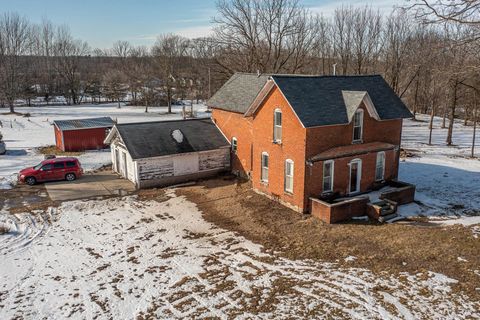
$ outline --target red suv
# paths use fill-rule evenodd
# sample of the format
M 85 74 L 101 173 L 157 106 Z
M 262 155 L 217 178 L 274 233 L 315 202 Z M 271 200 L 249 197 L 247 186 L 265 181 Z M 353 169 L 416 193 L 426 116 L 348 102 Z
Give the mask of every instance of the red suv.
M 24 169 L 19 172 L 19 180 L 21 183 L 25 183 L 29 185 L 33 185 L 39 182 L 62 180 L 72 181 L 78 178 L 83 174 L 83 170 L 78 159 L 71 157 L 59 157 L 61 158 L 56 158 L 45 160 L 36 166 Z

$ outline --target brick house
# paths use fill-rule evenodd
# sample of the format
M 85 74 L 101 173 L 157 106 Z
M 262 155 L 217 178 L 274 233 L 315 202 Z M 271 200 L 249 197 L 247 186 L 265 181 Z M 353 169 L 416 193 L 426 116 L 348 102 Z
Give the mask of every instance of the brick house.
M 398 175 L 400 144 L 403 118 L 413 117 L 410 112 L 381 76 L 307 76 L 285 75 L 260 75 L 235 73 L 207 103 L 212 110 L 212 119 L 231 143 L 232 151 L 232 170 L 251 179 L 253 190 L 275 199 L 299 212 L 311 212 L 313 198 L 323 199 L 356 196 L 374 189 L 396 179 Z

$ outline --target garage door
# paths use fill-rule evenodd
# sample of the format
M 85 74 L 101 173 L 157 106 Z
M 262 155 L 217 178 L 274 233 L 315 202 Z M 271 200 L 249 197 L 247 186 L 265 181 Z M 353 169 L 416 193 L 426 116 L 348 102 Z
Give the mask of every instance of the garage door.
M 192 154 L 190 155 L 181 155 L 174 158 L 174 174 L 175 176 L 195 173 L 199 171 L 199 159 L 198 154 Z

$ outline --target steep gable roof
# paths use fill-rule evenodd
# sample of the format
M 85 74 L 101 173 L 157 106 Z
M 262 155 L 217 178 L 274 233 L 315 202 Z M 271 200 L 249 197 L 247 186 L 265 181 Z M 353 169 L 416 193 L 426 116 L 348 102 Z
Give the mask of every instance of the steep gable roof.
M 193 119 L 189 120 L 164 121 L 120 124 L 115 125 L 114 129 L 120 136 L 133 160 L 138 159 L 193 152 L 213 150 L 224 147 L 228 147 L 229 143 L 224 136 L 216 126 L 210 119 Z M 111 142 L 113 136 L 109 135 L 106 140 L 107 143 Z
M 407 118 L 413 117 L 411 113 L 386 82 L 380 75 L 364 76 L 307 76 L 285 75 L 272 75 L 272 79 L 284 95 L 305 127 L 310 127 L 327 125 L 346 124 L 350 122 L 359 103 L 368 95 L 380 120 Z
M 267 81 L 269 76 L 267 75 L 261 75 L 245 73 L 235 73 L 207 102 L 208 107 L 216 108 L 239 113 L 245 113 L 257 96 Z

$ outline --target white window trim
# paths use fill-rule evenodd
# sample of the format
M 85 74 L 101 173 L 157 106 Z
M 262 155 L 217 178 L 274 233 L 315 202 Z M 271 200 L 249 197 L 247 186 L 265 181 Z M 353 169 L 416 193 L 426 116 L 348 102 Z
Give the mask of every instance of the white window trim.
M 355 112 L 353 119 L 353 125 L 352 140 L 354 143 L 363 141 L 363 136 L 364 118 L 364 110 L 362 109 L 357 109 Z M 355 139 L 355 119 L 357 115 L 358 113 L 360 116 L 360 137 L 359 139 Z
M 375 181 L 383 181 L 385 176 L 385 166 L 386 156 L 384 151 L 382 151 L 377 153 L 377 157 L 375 165 Z M 382 156 L 382 173 L 381 178 L 377 178 L 377 171 L 378 157 L 381 156 Z
M 349 177 L 348 186 L 349 194 L 356 194 L 360 192 L 361 188 L 362 168 L 362 160 L 360 159 L 353 159 L 349 164 Z M 352 191 L 351 188 L 351 170 L 353 162 L 358 164 L 358 169 L 356 191 Z
M 238 141 L 236 137 L 232 137 L 231 144 L 231 152 L 235 154 L 237 153 L 238 147 Z M 234 147 L 235 145 L 235 149 L 234 151 Z
M 270 160 L 269 158 L 269 154 L 266 152 L 262 152 L 261 157 L 261 173 L 260 171 L 261 177 L 261 182 L 266 183 L 268 183 L 269 167 Z M 264 167 L 264 156 L 267 156 L 268 160 L 268 166 Z M 263 174 L 263 169 L 266 168 L 267 170 L 267 177 L 268 178 L 264 179 Z
M 288 159 L 285 161 L 284 180 L 284 190 L 289 193 L 292 193 L 293 195 L 294 185 L 294 161 L 290 159 Z M 291 189 L 287 189 L 287 178 L 288 178 L 291 177 Z M 291 165 L 291 176 L 287 176 L 287 167 L 290 163 Z
M 324 193 L 331 192 L 333 192 L 334 186 L 333 188 L 334 182 L 334 160 L 328 160 L 323 162 L 322 181 L 322 189 Z M 326 164 L 331 164 L 330 181 L 330 188 L 329 190 L 325 190 L 324 187 L 325 183 L 325 170 Z
M 274 115 L 273 132 L 273 142 L 278 144 L 282 142 L 283 134 L 283 114 L 281 109 L 280 108 L 276 108 L 274 111 Z M 279 113 L 280 113 L 282 121 L 282 124 L 278 126 L 277 124 L 276 123 L 276 114 Z M 275 130 L 277 127 L 280 128 L 281 136 L 281 137 L 279 140 L 275 135 Z

